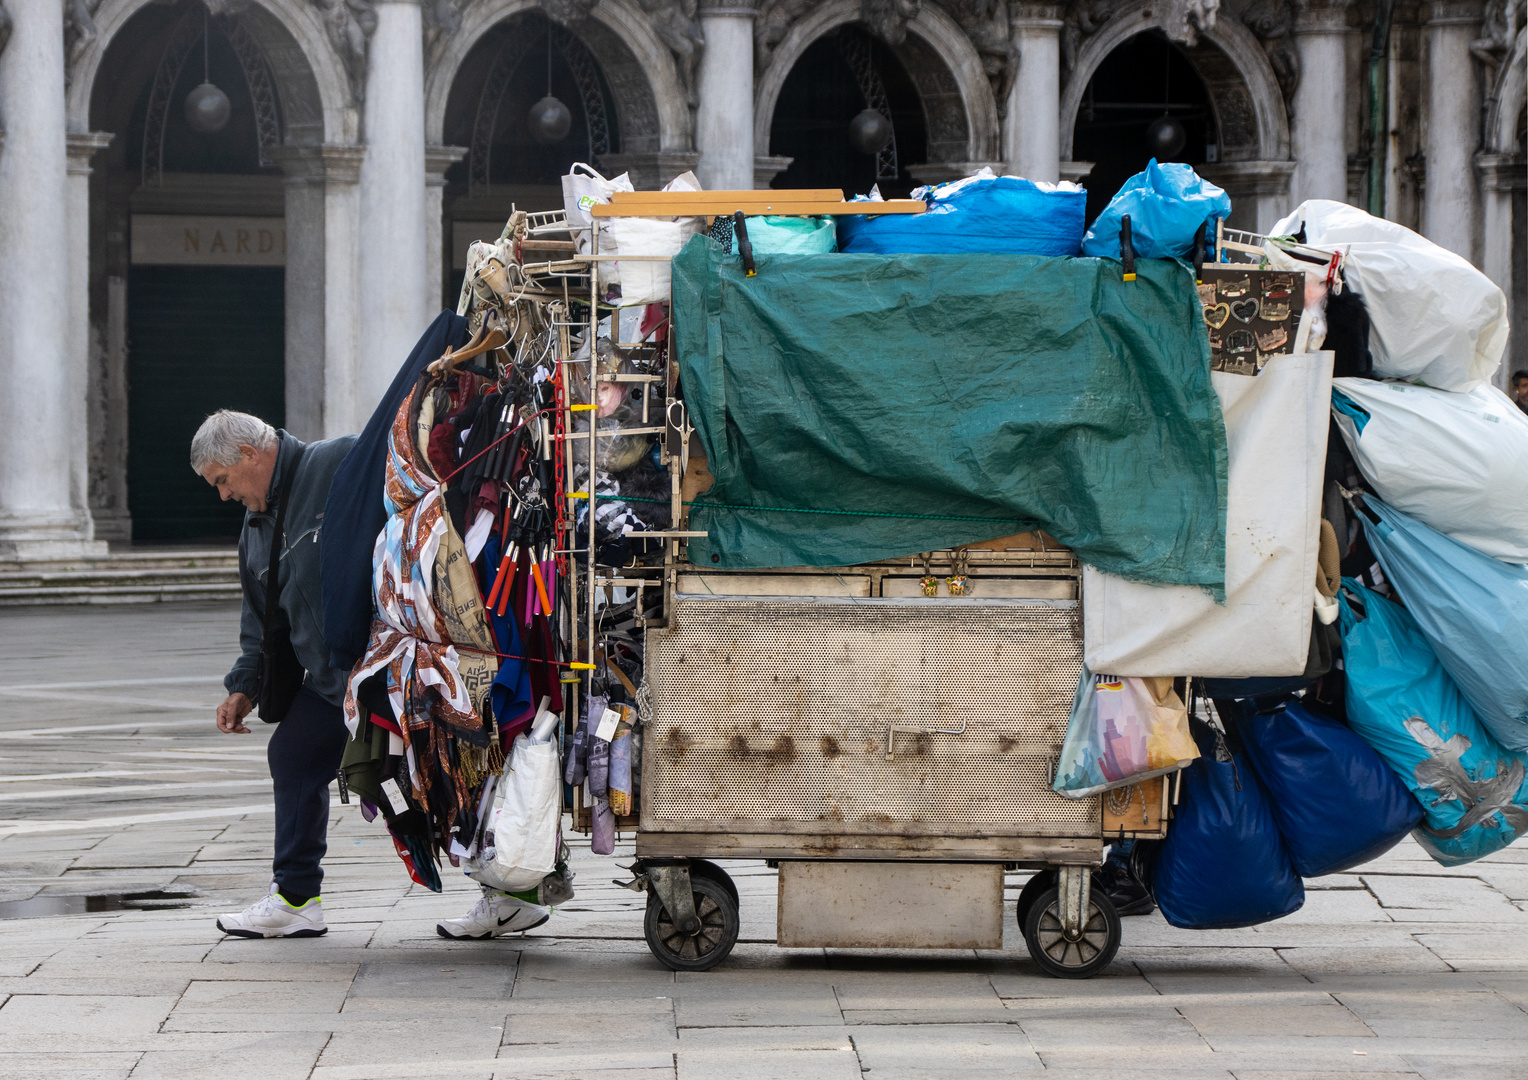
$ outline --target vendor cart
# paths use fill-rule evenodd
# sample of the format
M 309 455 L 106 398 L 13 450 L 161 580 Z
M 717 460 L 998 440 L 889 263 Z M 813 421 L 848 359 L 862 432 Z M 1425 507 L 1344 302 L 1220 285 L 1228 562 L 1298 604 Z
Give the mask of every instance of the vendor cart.
M 1069 800 L 1051 789 L 1082 665 L 1081 566 L 1073 554 L 1037 532 L 870 565 L 730 571 L 689 561 L 687 502 L 707 485 L 704 460 L 677 393 L 675 369 L 642 362 L 657 347 L 652 339 L 621 341 L 621 318 L 591 304 L 587 341 L 604 335 L 638 370 L 613 378 L 645 385 L 641 422 L 661 429 L 662 459 L 672 483 L 671 528 L 628 534 L 651 554 L 619 568 L 600 564 L 592 532 L 576 556 L 579 584 L 573 593 L 580 659 L 602 665 L 600 613 L 625 600 L 645 634 L 637 811 L 617 824 L 637 831 L 632 889 L 648 893 L 644 935 L 654 955 L 672 970 L 706 971 L 725 960 L 740 935 L 738 890 L 713 859 L 759 859 L 779 868 L 778 943 L 783 947 L 996 949 L 1002 946 L 1005 870 L 1036 870 L 1018 900 L 1015 915 L 1033 959 L 1052 976 L 1086 978 L 1107 967 L 1121 942 L 1120 918 L 1091 875 L 1114 840 L 1165 836 L 1173 783 L 1162 777 L 1100 796 Z M 721 212 L 781 196 L 779 192 L 620 196 L 593 217 Z M 566 442 L 569 509 L 595 518 L 596 484 L 576 482 L 572 444 L 587 436 L 588 460 L 598 460 L 598 440 L 611 434 L 592 422 Z M 931 575 L 964 577 L 960 595 L 929 597 L 924 582 Z M 587 255 L 591 294 L 599 297 L 603 265 L 596 235 Z M 592 799 L 583 786 L 574 793 L 575 828 L 589 828 Z M 819 201 L 771 213 L 863 212 Z M 589 349 L 586 387 L 599 381 L 597 350 Z M 579 399 L 564 354 L 564 400 Z

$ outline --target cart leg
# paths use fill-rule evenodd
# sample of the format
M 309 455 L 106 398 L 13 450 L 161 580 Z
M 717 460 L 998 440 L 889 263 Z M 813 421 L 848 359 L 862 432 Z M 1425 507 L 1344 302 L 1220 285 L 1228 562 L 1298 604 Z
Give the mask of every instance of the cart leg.
M 1065 866 L 1058 870 L 1058 882 L 1060 893 L 1060 916 L 1063 933 L 1068 940 L 1075 941 L 1080 938 L 1085 924 L 1091 884 L 1091 871 L 1089 867 Z
M 698 926 L 689 868 L 685 865 L 648 866 L 647 874 L 652 887 L 676 928 L 686 934 L 693 934 Z

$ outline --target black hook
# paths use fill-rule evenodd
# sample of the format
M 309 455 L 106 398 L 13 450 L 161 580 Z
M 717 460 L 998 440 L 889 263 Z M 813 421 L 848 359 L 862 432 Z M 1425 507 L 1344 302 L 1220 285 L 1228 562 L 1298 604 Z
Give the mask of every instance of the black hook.
M 756 276 L 756 272 L 752 246 L 747 231 L 744 212 L 740 210 L 733 215 L 734 233 L 746 277 Z
M 1135 253 L 1133 249 L 1131 219 L 1129 215 L 1122 215 L 1120 227 L 1120 245 L 1121 259 L 1123 266 L 1123 280 L 1128 282 L 1136 280 L 1135 265 Z

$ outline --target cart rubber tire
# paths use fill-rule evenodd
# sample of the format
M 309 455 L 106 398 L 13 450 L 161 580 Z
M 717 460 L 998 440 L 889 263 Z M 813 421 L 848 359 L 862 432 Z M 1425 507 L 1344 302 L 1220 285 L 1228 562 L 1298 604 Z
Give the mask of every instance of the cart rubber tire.
M 1016 915 L 1019 931 L 1023 933 L 1029 911 L 1035 901 L 1046 889 L 1055 887 L 1058 881 L 1055 869 L 1042 869 L 1034 874 L 1024 886 L 1019 895 L 1016 907 Z
M 734 882 L 724 869 L 713 862 L 703 859 L 689 859 L 689 868 L 692 880 L 697 876 L 706 877 L 719 883 L 727 890 L 733 901 L 734 905 L 740 909 L 739 895 Z
M 1121 922 L 1113 904 L 1101 889 L 1090 888 L 1090 905 L 1081 938 L 1075 942 L 1067 942 L 1062 932 L 1059 908 L 1059 888 L 1053 885 L 1038 896 L 1026 916 L 1024 928 L 1025 943 L 1032 958 L 1049 975 L 1060 978 L 1077 979 L 1089 978 L 1106 968 L 1116 955 L 1122 937 Z
M 738 907 L 726 885 L 706 875 L 691 875 L 691 887 L 700 928 L 695 935 L 685 935 L 676 929 L 656 893 L 649 890 L 644 927 L 646 941 L 653 955 L 670 970 L 695 972 L 710 970 L 722 962 L 730 953 L 738 939 L 740 929 Z

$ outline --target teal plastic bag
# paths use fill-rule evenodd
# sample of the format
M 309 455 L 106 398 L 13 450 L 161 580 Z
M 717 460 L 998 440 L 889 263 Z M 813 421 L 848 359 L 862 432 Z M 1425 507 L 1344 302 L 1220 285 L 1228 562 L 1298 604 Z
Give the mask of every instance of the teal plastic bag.
M 1436 861 L 1448 867 L 1470 862 L 1501 849 L 1528 830 L 1528 768 L 1522 756 L 1509 753 L 1496 743 L 1451 679 L 1407 610 L 1346 578 L 1339 602 L 1347 687 L 1346 706 L 1348 725 L 1375 749 L 1423 805 L 1427 818 L 1412 835 Z
M 749 239 L 755 255 L 770 254 L 813 254 L 830 253 L 837 250 L 836 227 L 831 217 L 821 216 L 815 217 L 760 216 L 747 218 L 746 225 Z
M 1494 738 L 1510 751 L 1528 751 L 1528 611 L 1528 567 L 1488 556 L 1394 509 L 1370 495 L 1363 501 L 1380 516 L 1377 525 L 1362 514 L 1367 539 L 1381 566 L 1444 667 Z
M 1153 157 L 1144 171 L 1129 179 L 1092 224 L 1082 242 L 1083 255 L 1119 259 L 1120 218 L 1128 214 L 1131 219 L 1133 249 L 1138 258 L 1186 257 L 1190 254 L 1197 231 L 1204 228 L 1208 219 L 1229 217 L 1232 201 L 1222 189 L 1198 176 L 1189 165 L 1174 163 L 1159 165 Z

